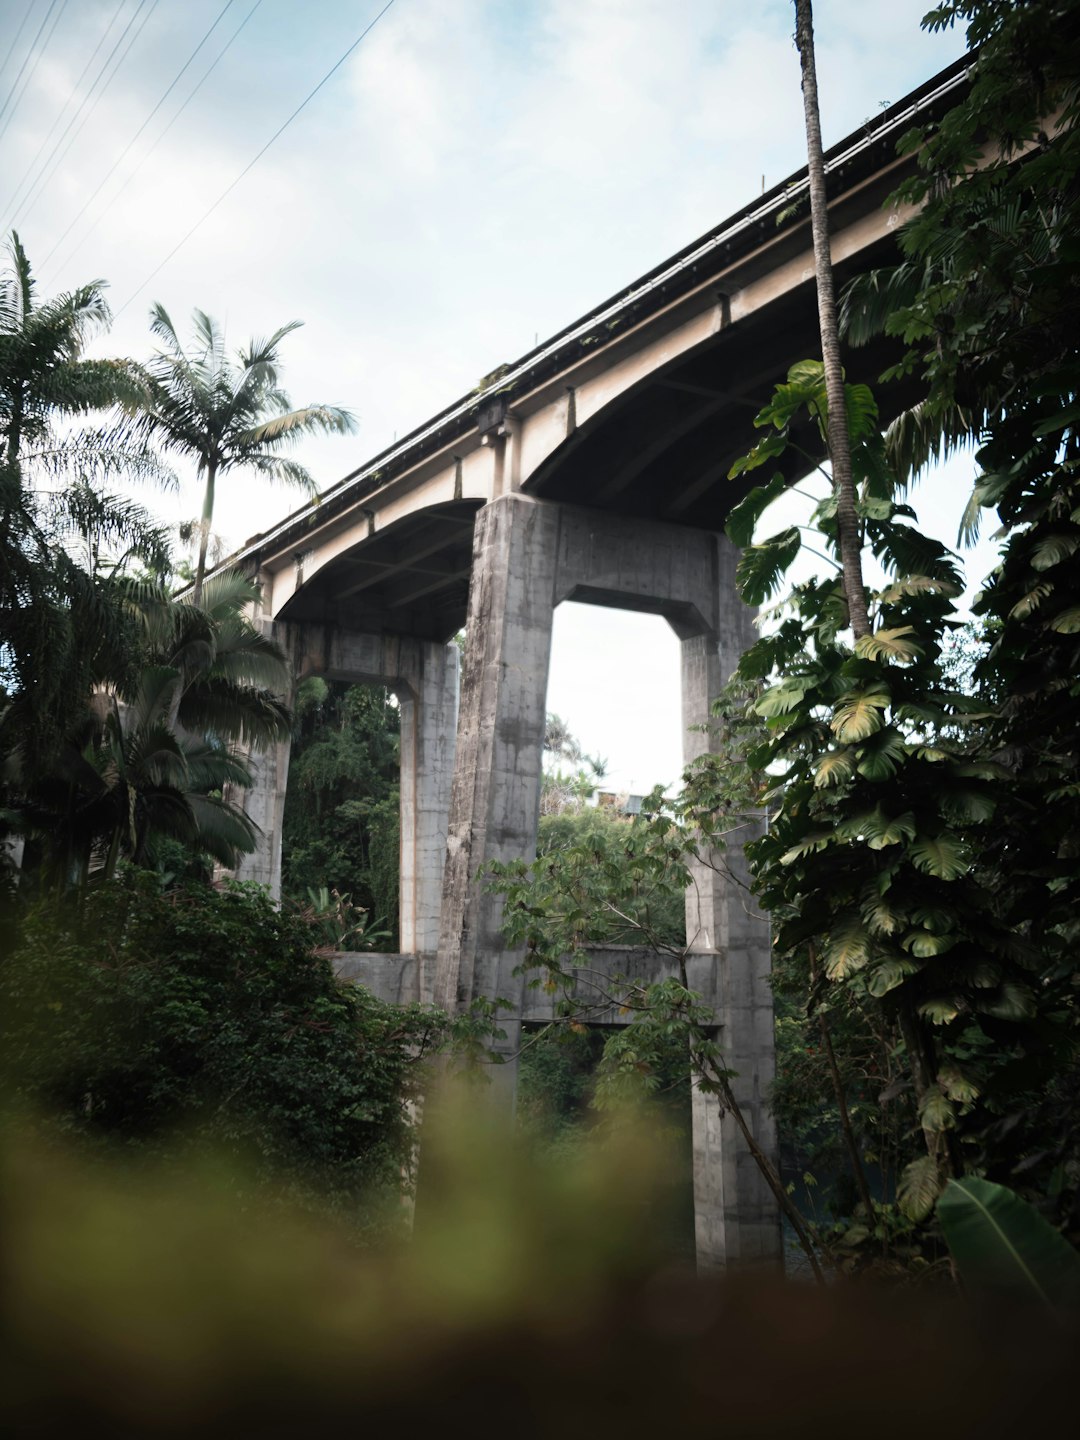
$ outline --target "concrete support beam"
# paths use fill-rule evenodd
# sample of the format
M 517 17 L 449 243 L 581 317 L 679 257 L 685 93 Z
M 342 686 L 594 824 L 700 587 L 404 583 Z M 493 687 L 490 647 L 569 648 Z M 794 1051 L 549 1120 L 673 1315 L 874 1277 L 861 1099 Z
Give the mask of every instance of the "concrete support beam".
M 249 752 L 247 762 L 253 778 L 252 786 L 238 795 L 244 811 L 257 828 L 256 850 L 250 854 L 242 856 L 235 872 L 236 880 L 255 882 L 266 886 L 275 900 L 281 899 L 282 826 L 291 747 L 290 740 L 278 741 L 266 750 L 256 749 Z
M 525 1015 L 522 980 L 512 974 L 521 957 L 507 951 L 501 933 L 502 901 L 487 893 L 482 871 L 490 860 L 532 859 L 535 847 L 552 611 L 559 600 L 572 599 L 663 614 L 683 641 L 683 713 L 687 761 L 713 745 L 710 735 L 689 728 L 706 725 L 723 680 L 754 637 L 752 617 L 734 592 L 735 550 L 723 537 L 505 494 L 477 516 L 461 707 L 435 986 L 436 1003 L 454 1011 L 480 996 L 511 1001 L 506 1050 L 516 1049 L 518 1020 Z M 714 1003 L 724 1056 L 736 1072 L 735 1095 L 765 1153 L 776 1157 L 775 1131 L 765 1100 L 774 1069 L 768 926 L 749 897 L 744 856 L 736 842 L 718 867 L 698 863 L 686 903 L 690 958 L 696 987 Z M 703 1268 L 779 1263 L 781 1251 L 777 1207 L 729 1116 L 721 1116 L 716 1100 L 696 1092 L 694 1099 L 695 1191 L 699 1260 Z
M 694 866 L 686 903 L 687 941 L 694 952 L 714 952 L 718 1035 L 724 1060 L 736 1073 L 731 1086 L 761 1150 L 777 1163 L 776 1128 L 766 1100 L 774 1074 L 773 998 L 768 981 L 771 960 L 769 926 L 749 892 L 749 875 L 743 847 L 761 831 L 757 823 L 730 838 L 726 852 Z M 730 1114 L 722 1114 L 716 1097 L 693 1090 L 695 1216 L 698 1262 L 702 1270 L 781 1264 L 779 1209 Z M 720 634 L 716 640 L 700 636 L 682 641 L 684 752 L 687 763 L 715 748 L 716 736 L 690 727 L 705 725 L 724 681 L 755 637 L 751 613 L 734 592 L 735 549 L 720 541 L 721 581 Z
M 476 521 L 456 759 L 452 793 L 435 991 L 436 1003 L 450 1011 L 466 1007 L 475 997 L 506 998 L 519 1015 L 524 983 L 512 974 L 521 957 L 508 951 L 501 933 L 502 901 L 487 893 L 482 868 L 491 860 L 531 859 L 535 854 L 559 516 L 559 508 L 509 493 L 482 509 Z M 499 1092 L 512 1089 L 512 1066 L 493 1070 Z M 508 1051 L 516 1048 L 518 1023 L 505 1024 Z
M 400 704 L 400 822 L 400 943 L 403 952 L 434 956 L 437 951 L 457 727 L 460 660 L 458 646 L 416 641 L 416 664 L 410 667 L 412 681 L 394 685 Z M 429 988 L 421 997 L 430 1003 L 432 996 Z
M 315 674 L 347 683 L 384 685 L 396 694 L 400 707 L 400 800 L 399 933 L 403 952 L 433 956 L 437 945 L 456 733 L 460 661 L 456 644 L 446 645 L 410 637 L 299 625 L 295 644 L 302 676 Z M 431 1002 L 430 991 L 420 997 Z
M 459 654 L 456 646 L 391 635 L 375 635 L 303 625 L 275 626 L 302 677 L 318 674 L 334 680 L 382 685 L 392 690 L 399 700 L 401 720 L 399 929 L 402 951 L 433 957 L 437 943 L 457 719 Z M 253 752 L 249 759 L 256 783 L 243 795 L 244 809 L 260 830 L 257 851 L 242 859 L 236 878 L 266 884 L 276 900 L 280 898 L 282 825 L 289 763 L 289 742 L 282 742 L 265 752 Z

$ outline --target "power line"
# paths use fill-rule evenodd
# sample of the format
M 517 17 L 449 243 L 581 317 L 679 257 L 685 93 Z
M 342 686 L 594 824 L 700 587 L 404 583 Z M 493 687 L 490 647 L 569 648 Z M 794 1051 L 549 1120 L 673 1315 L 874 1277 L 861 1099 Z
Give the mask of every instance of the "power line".
M 47 263 L 106 185 L 153 119 L 232 6 L 236 0 L 226 0 L 225 5 L 176 75 L 91 195 L 45 257 L 42 266 Z
M 344 63 L 393 5 L 395 0 L 388 1 L 339 59 L 219 197 L 173 248 L 163 260 L 129 296 L 115 313 L 118 317 L 169 262 L 214 212 L 218 207 L 246 176 Z
M 24 199 L 23 221 L 29 215 L 86 124 L 93 114 L 119 69 L 157 7 L 159 0 L 150 0 L 150 7 L 131 36 L 109 73 L 105 73 L 149 0 L 138 0 L 138 6 L 129 19 L 82 104 L 66 128 L 53 152 L 56 158 L 47 174 L 42 174 Z M 103 75 L 104 81 L 89 110 L 82 115 Z M 77 127 L 62 151 L 57 155 L 59 148 L 73 127 Z
M 58 271 L 68 264 L 96 231 L 111 208 L 115 206 L 120 197 L 137 176 L 220 62 L 261 5 L 262 0 L 254 0 L 254 4 L 182 103 L 127 177 L 113 195 L 107 206 L 59 264 Z M 44 272 L 44 263 L 39 269 L 39 273 Z
M 64 104 L 58 113 L 48 133 L 8 199 L 8 207 L 16 206 L 26 181 L 35 169 L 42 154 L 78 93 L 84 79 L 122 10 L 127 0 L 120 0 L 116 8 Z
M 34 5 L 34 0 L 28 0 L 28 4 L 16 33 L 9 46 L 3 62 L 0 66 L 0 77 L 5 72 L 10 62 Z
M 1 140 L 11 122 L 21 99 L 32 79 L 67 4 L 67 0 L 60 0 L 58 11 L 47 36 L 39 47 L 38 42 L 59 0 L 51 1 L 50 5 L 19 71 L 8 97 L 0 111 L 2 117 L 7 110 L 7 115 L 0 129 Z M 15 91 L 32 54 L 34 58 L 32 66 L 16 96 Z

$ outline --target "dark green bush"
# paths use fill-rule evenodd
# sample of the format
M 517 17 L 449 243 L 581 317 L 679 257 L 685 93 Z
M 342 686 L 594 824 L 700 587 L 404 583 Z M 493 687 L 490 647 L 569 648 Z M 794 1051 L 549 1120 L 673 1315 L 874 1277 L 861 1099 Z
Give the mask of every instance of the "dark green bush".
M 85 895 L 80 906 L 37 905 L 22 915 L 11 950 L 0 966 L 0 1064 L 10 1099 L 55 1129 L 158 1159 L 182 1154 L 188 1137 L 210 1148 L 242 1188 L 247 1182 L 306 1204 L 324 1205 L 370 1224 L 377 1191 L 395 1197 L 410 1162 L 412 1139 L 407 1107 L 440 1024 L 430 1013 L 387 1006 L 359 987 L 340 986 L 303 916 L 276 909 L 258 887 L 187 885 L 166 891 L 154 875 L 132 872 Z

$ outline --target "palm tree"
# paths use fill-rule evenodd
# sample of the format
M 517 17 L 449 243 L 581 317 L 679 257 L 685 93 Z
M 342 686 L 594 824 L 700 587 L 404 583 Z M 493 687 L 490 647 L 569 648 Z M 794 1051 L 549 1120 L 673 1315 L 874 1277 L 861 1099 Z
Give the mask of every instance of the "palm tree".
M 97 279 L 47 301 L 38 301 L 29 259 L 15 231 L 8 242 L 9 268 L 0 274 L 0 468 L 18 473 L 29 460 L 55 471 L 62 464 L 84 468 L 91 455 L 95 463 L 127 462 L 133 457 L 126 452 L 117 457 L 116 432 L 77 435 L 61 444 L 56 437 L 55 422 L 138 402 L 143 390 L 141 371 L 129 360 L 87 359 L 82 352 L 93 335 L 109 326 L 111 316 L 104 297 L 105 282 Z
M 857 513 L 843 373 L 841 364 L 828 219 L 824 158 L 820 126 L 811 0 L 795 0 L 796 44 L 800 56 L 808 161 L 808 178 L 820 335 L 828 404 L 827 437 L 836 507 L 844 590 L 855 641 L 870 632 L 865 585 L 862 571 L 860 523 Z
M 25 778 L 21 800 L 8 815 L 14 829 L 38 842 L 47 876 L 63 886 L 84 881 L 93 869 L 111 875 L 119 858 L 152 865 L 161 839 L 178 841 L 194 854 L 208 854 L 230 869 L 256 845 L 256 829 L 226 792 L 251 785 L 251 776 L 242 751 L 289 735 L 291 712 L 272 692 L 284 689 L 289 675 L 282 652 L 250 623 L 244 612 L 254 597 L 254 587 L 234 573 L 216 577 L 204 587 L 201 606 L 172 600 L 162 586 L 126 582 L 130 613 L 142 636 L 141 664 L 123 684 L 99 687 L 86 702 L 79 725 L 72 728 L 55 764 L 43 775 Z
M 206 570 L 206 556 L 218 477 L 233 469 L 246 469 L 314 492 L 314 482 L 305 467 L 278 452 L 313 432 L 348 433 L 354 428 L 353 416 L 345 409 L 317 404 L 295 409 L 278 382 L 279 343 L 302 322 L 295 321 L 283 326 L 267 339 L 253 339 L 232 360 L 226 352 L 223 332 L 214 320 L 199 310 L 194 311 L 194 346 L 187 353 L 166 310 L 158 303 L 151 310 L 151 330 L 163 344 L 147 367 L 151 380 L 144 410 L 144 425 L 165 449 L 195 460 L 205 488 L 192 603 L 200 605 Z
M 164 535 L 140 507 L 100 492 L 101 476 L 161 471 L 124 420 L 114 418 L 120 407 L 131 409 L 145 386 L 139 368 L 128 361 L 85 358 L 85 346 L 110 321 L 102 281 L 93 281 L 52 299 L 39 300 L 30 262 L 16 232 L 7 244 L 8 265 L 0 274 L 0 688 L 7 696 L 0 718 L 0 757 L 20 749 L 23 765 L 44 763 L 62 734 L 76 720 L 99 674 L 103 648 L 115 648 L 123 639 L 124 619 L 111 603 L 110 576 L 101 568 L 106 553 L 137 558 L 157 569 L 164 563 Z M 110 409 L 114 414 L 95 428 L 72 426 L 79 418 Z M 80 562 L 91 547 L 90 565 Z

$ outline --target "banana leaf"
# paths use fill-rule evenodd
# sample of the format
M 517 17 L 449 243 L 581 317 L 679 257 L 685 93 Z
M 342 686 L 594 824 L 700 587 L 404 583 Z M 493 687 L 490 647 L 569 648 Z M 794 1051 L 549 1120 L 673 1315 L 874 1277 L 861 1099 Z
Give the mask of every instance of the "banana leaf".
M 1040 1300 L 1052 1307 L 1080 1305 L 1080 1254 L 1028 1202 L 1004 1186 L 974 1177 L 950 1181 L 938 1202 L 937 1212 L 946 1240 L 962 1278 L 972 1292 L 1006 1294 Z

